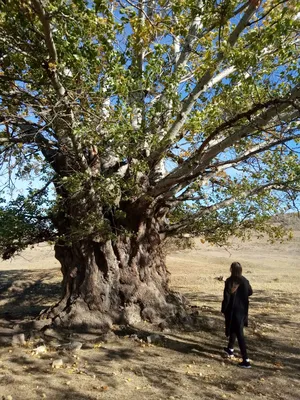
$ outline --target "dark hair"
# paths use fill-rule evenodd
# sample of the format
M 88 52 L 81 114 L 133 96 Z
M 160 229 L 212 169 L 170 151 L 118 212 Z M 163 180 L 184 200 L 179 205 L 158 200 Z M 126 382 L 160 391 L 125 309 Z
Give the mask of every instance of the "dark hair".
M 231 265 L 230 269 L 231 275 L 231 277 L 236 277 L 238 278 L 242 276 L 242 267 L 240 263 L 238 262 L 233 262 Z

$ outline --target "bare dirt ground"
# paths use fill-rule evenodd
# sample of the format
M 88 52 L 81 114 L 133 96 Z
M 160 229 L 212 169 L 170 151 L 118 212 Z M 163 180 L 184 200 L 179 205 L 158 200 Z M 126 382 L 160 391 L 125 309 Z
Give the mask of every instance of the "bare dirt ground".
M 69 340 L 83 340 L 83 347 L 75 353 L 57 345 L 66 343 L 66 337 L 62 340 L 50 331 L 44 336 L 46 352 L 38 354 L 33 350 L 42 344 L 37 337 L 31 336 L 24 346 L 15 347 L 11 345 L 12 334 L 22 332 L 16 322 L 29 318 L 55 302 L 59 295 L 60 271 L 51 249 L 45 245 L 26 251 L 11 262 L 0 262 L 0 395 L 4 399 L 32 400 L 45 398 L 53 400 L 67 399 L 74 400 L 103 399 L 119 400 L 212 399 L 246 399 L 293 400 L 300 399 L 300 346 L 299 342 L 300 320 L 299 304 L 300 300 L 299 282 L 300 274 L 300 232 L 296 232 L 293 241 L 283 244 L 270 245 L 264 239 L 243 243 L 237 241 L 227 250 L 209 246 L 197 240 L 195 250 L 175 251 L 168 258 L 172 287 L 184 294 L 199 311 L 198 321 L 199 328 L 192 330 L 177 330 L 158 332 L 159 336 L 152 336 L 151 344 L 141 339 L 150 335 L 151 325 L 145 324 L 131 336 L 120 337 L 115 335 L 88 335 L 78 338 L 70 334 Z M 244 275 L 250 280 L 254 291 L 250 304 L 249 327 L 246 334 L 252 365 L 251 371 L 237 368 L 238 357 L 232 361 L 222 358 L 222 348 L 226 345 L 223 320 L 220 309 L 224 282 L 215 278 L 228 276 L 230 263 L 239 260 L 243 266 Z M 58 362 L 58 368 L 51 368 L 54 360 L 63 360 Z

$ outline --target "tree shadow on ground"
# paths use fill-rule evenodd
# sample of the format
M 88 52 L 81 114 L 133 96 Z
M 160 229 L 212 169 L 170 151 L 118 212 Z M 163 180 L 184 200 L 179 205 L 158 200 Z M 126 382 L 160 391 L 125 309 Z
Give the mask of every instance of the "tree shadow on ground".
M 225 380 L 224 376 L 215 372 L 215 367 L 221 360 L 212 359 L 210 354 L 214 347 L 217 352 L 217 346 L 211 345 L 205 354 L 202 346 L 209 346 L 209 338 L 197 348 L 201 351 L 199 355 L 192 351 L 197 345 L 189 343 L 184 336 L 178 333 L 173 337 L 169 337 L 163 346 L 154 346 L 140 352 L 145 347 L 140 347 L 134 340 L 126 338 L 114 347 L 110 344 L 104 345 L 100 348 L 94 349 L 92 353 L 88 350 L 80 351 L 81 366 L 77 372 L 72 375 L 68 375 L 68 371 L 74 361 L 71 354 L 63 357 L 65 363 L 70 365 L 65 369 L 54 370 L 50 368 L 53 354 L 46 355 L 39 359 L 28 360 L 28 356 L 14 355 L 10 362 L 19 364 L 25 368 L 25 374 L 31 376 L 33 388 L 39 387 L 36 392 L 38 394 L 47 389 L 47 398 L 86 400 L 102 398 L 101 391 L 106 392 L 106 386 L 109 392 L 102 394 L 107 397 L 109 393 L 116 398 L 129 398 L 130 381 L 132 381 L 131 392 L 136 379 L 145 387 L 149 386 L 148 392 L 144 390 L 142 398 L 153 399 L 174 397 L 184 399 L 194 399 L 199 398 L 199 390 L 202 398 L 224 399 L 224 394 L 234 393 L 243 398 L 243 391 L 246 383 L 250 385 L 246 391 L 255 390 L 261 376 L 273 376 L 275 371 L 256 367 L 251 371 L 238 370 L 233 364 L 222 368 L 228 368 L 235 377 Z M 162 362 L 169 354 L 170 349 L 177 353 L 182 353 L 182 357 L 176 356 L 176 363 Z M 192 373 L 187 376 L 187 368 L 193 366 L 206 372 L 202 375 Z M 297 393 L 289 393 L 289 397 L 285 397 L 289 388 L 285 387 L 282 391 L 282 398 L 298 399 Z M 67 383 L 72 377 L 77 381 L 88 382 L 88 386 L 75 386 L 74 379 L 69 387 Z M 14 385 L 20 383 L 24 372 L 14 375 L 14 381 L 9 383 Z M 131 398 L 140 397 L 136 391 Z M 142 331 L 144 335 L 152 332 Z M 161 394 L 156 397 L 154 391 Z M 199 341 L 203 342 L 203 338 L 199 337 Z M 86 368 L 85 362 L 89 364 Z M 210 369 L 208 363 L 212 364 Z M 188 393 L 186 387 L 189 387 Z
M 11 385 L 11 387 L 21 387 L 25 384 L 30 385 L 30 389 L 31 393 L 26 393 L 26 399 L 31 398 L 41 398 L 43 397 L 55 400 L 61 400 L 65 399 L 72 400 L 91 400 L 97 398 L 95 394 L 105 390 L 105 386 L 109 382 L 110 387 L 117 387 L 117 383 L 113 374 L 103 370 L 104 365 L 108 370 L 108 358 L 103 357 L 103 363 L 92 364 L 92 367 L 87 368 L 85 364 L 85 352 L 80 352 L 80 359 L 82 355 L 82 361 L 77 365 L 76 361 L 79 357 L 74 360 L 74 353 L 68 352 L 62 355 L 54 350 L 49 348 L 47 353 L 39 355 L 34 355 L 32 349 L 21 348 L 13 349 L 9 359 L 9 364 L 6 363 L 4 371 L 0 362 L 0 385 Z M 64 362 L 63 367 L 58 369 L 52 368 L 52 361 L 62 358 Z M 75 385 L 79 382 L 85 382 L 89 380 L 88 386 L 80 385 Z M 119 356 L 122 360 L 126 360 L 122 351 Z M 92 361 L 90 355 L 86 359 L 90 362 Z M 125 353 L 128 351 L 124 349 Z M 43 396 L 44 393 L 48 395 Z
M 259 306 L 263 306 L 264 304 L 273 303 L 280 305 L 280 306 L 300 304 L 300 294 L 293 293 L 288 295 L 285 291 L 279 290 L 278 289 L 267 293 L 263 290 L 259 290 L 255 291 L 255 293 L 251 298 L 251 303 L 253 307 Z
M 88 347 L 80 352 L 83 367 L 74 374 L 79 379 L 90 379 L 89 388 L 86 393 L 81 389 L 65 385 L 70 378 L 67 373 L 67 369 L 56 371 L 51 368 L 51 357 L 62 357 L 67 364 L 71 366 L 73 362 L 72 355 L 59 354 L 43 356 L 42 360 L 29 359 L 20 354 L 13 355 L 10 360 L 11 364 L 18 364 L 33 377 L 33 386 L 46 387 L 49 393 L 48 398 L 59 399 L 89 400 L 98 398 L 93 392 L 101 393 L 106 386 L 123 391 L 124 381 L 139 376 L 145 384 L 160 388 L 165 397 L 177 395 L 180 391 L 184 400 L 184 384 L 188 383 L 191 387 L 190 398 L 197 398 L 197 388 L 202 384 L 201 395 L 208 399 L 212 388 L 217 388 L 213 398 L 218 399 L 224 398 L 222 394 L 235 392 L 243 398 L 242 391 L 246 380 L 250 387 L 257 385 L 261 376 L 272 378 L 275 374 L 292 379 L 299 376 L 299 361 L 300 349 L 298 343 L 293 346 L 276 332 L 262 336 L 253 333 L 250 320 L 250 328 L 245 332 L 251 355 L 254 359 L 252 372 L 238 370 L 235 364 L 229 364 L 222 358 L 221 350 L 226 341 L 224 334 L 224 321 L 219 310 L 220 304 L 220 296 L 207 296 L 194 292 L 186 295 L 192 301 L 201 299 L 203 306 L 189 309 L 193 315 L 194 327 L 189 325 L 159 333 L 159 340 L 151 347 L 147 347 L 147 337 L 153 335 L 152 328 L 144 329 L 133 327 L 115 331 L 118 337 L 116 346 L 104 343 L 98 350 Z M 39 272 L 39 277 L 35 281 L 33 271 L 2 271 L 0 275 L 0 295 L 7 303 L 0 305 L 0 313 L 4 314 L 8 311 L 11 315 L 25 318 L 33 316 L 39 312 L 38 307 L 44 308 L 59 299 L 60 283 L 49 282 L 54 276 L 48 271 Z M 281 313 L 277 315 L 274 309 L 266 313 L 262 305 L 278 301 L 280 293 L 268 294 L 259 291 L 251 301 L 252 317 L 261 324 L 269 324 L 271 327 L 276 324 L 283 324 L 294 331 L 299 331 L 299 324 L 292 320 L 292 316 Z M 188 375 L 184 369 L 189 362 L 211 371 L 220 368 L 220 364 L 225 363 L 225 367 L 236 377 L 232 379 L 224 379 L 215 373 L 212 381 L 209 380 L 209 373 L 203 377 L 194 374 Z M 13 384 L 21 384 L 23 372 L 16 373 L 12 367 L 10 373 L 1 378 L 0 383 L 5 384 L 5 379 L 14 379 Z M 299 399 L 298 392 L 292 393 L 287 384 L 282 392 L 282 398 Z M 105 339 L 97 332 L 88 337 L 93 344 Z M 174 357 L 176 364 L 162 362 L 169 357 Z M 290 302 L 300 301 L 298 295 L 288 297 Z M 8 330 L 10 321 L 5 320 L 2 327 Z M 134 341 L 132 335 L 136 335 L 141 342 Z M 20 285 L 22 290 L 9 290 Z M 23 280 L 26 284 L 22 287 L 19 282 Z M 85 368 L 83 363 L 89 363 L 89 367 Z M 42 390 L 37 388 L 36 395 Z M 43 298 L 43 305 L 38 305 Z M 73 338 L 80 340 L 80 335 Z M 153 393 L 149 392 L 149 400 Z M 2 331 L 2 335 L 8 334 Z
M 248 390 L 245 386 L 245 381 L 249 386 L 249 390 L 254 390 L 262 376 L 272 378 L 277 372 L 281 373 L 278 368 L 271 363 L 266 361 L 264 352 L 261 356 L 264 360 L 266 365 L 255 365 L 251 371 L 238 369 L 236 363 L 227 365 L 227 361 L 222 359 L 220 355 L 220 346 L 221 338 L 219 337 L 212 341 L 212 336 L 203 337 L 200 332 L 197 343 L 197 338 L 191 339 L 186 337 L 184 333 L 177 332 L 176 334 L 168 334 L 153 352 L 144 356 L 131 351 L 126 354 L 127 361 L 130 361 L 131 368 L 135 373 L 144 377 L 151 386 L 156 387 L 160 387 L 166 397 L 171 396 L 178 395 L 178 387 L 183 387 L 187 384 L 182 383 L 187 380 L 190 390 L 190 398 L 197 398 L 197 387 L 201 386 L 201 396 L 204 396 L 204 392 L 208 395 L 201 398 L 212 398 L 208 394 L 211 394 L 210 385 L 218 388 L 219 393 L 215 393 L 213 398 L 217 399 L 224 398 L 224 393 L 230 393 L 235 392 L 243 398 L 243 391 Z M 177 353 L 182 353 L 182 357 L 176 356 L 177 361 L 177 365 L 170 363 L 158 366 L 155 361 L 157 357 L 164 357 L 164 350 L 171 350 Z M 182 368 L 193 366 L 193 364 L 202 366 L 209 373 L 202 378 L 197 374 L 186 375 L 187 371 Z M 218 364 L 226 364 L 223 368 L 229 368 L 234 376 L 226 380 L 217 368 L 218 374 L 214 373 L 214 368 Z M 289 369 L 284 371 L 284 378 L 291 377 L 295 378 L 295 374 L 298 369 L 296 365 L 290 365 Z M 132 329 L 130 332 L 134 332 L 140 337 L 144 337 L 150 333 L 149 331 Z M 289 394 L 289 399 L 298 399 L 298 395 L 295 391 L 294 395 Z M 282 390 L 283 398 L 285 398 L 285 391 L 290 389 L 286 387 Z M 109 359 L 110 350 L 106 348 L 104 350 Z M 102 355 L 96 363 L 104 362 Z M 121 351 L 119 362 L 124 362 Z M 191 365 L 185 366 L 189 363 L 194 363 Z M 202 384 L 204 379 L 205 385 Z M 213 379 L 209 378 L 213 375 Z M 113 353 L 115 356 L 115 349 Z
M 53 270 L 34 270 L 36 271 L 28 270 L 17 271 L 13 270 L 5 271 L 0 271 L 0 299 L 1 303 L 0 308 L 0 318 L 4 318 L 8 320 L 33 317 L 37 316 L 41 311 L 57 301 L 59 298 L 61 289 L 61 285 L 57 280 L 53 282 L 54 278 L 57 277 L 58 273 L 57 269 Z
M 294 320 L 292 314 L 286 313 L 286 309 L 284 308 L 286 304 L 295 306 L 299 301 L 300 295 L 296 294 L 287 297 L 285 293 L 276 291 L 271 296 L 263 291 L 259 291 L 251 298 L 250 325 L 249 329 L 245 330 L 248 346 L 255 359 L 263 361 L 265 365 L 259 365 L 259 370 L 265 373 L 273 374 L 278 369 L 280 365 L 284 366 L 286 374 L 293 378 L 299 370 L 299 363 L 300 347 L 297 341 L 290 345 L 289 338 L 284 335 L 278 335 L 278 330 L 290 329 L 294 334 L 294 341 L 297 336 L 300 329 L 300 323 Z M 194 292 L 186 295 L 190 300 L 197 300 L 201 299 L 206 305 L 198 308 L 199 315 L 195 317 L 200 337 L 201 345 L 195 341 L 195 348 L 198 348 L 202 355 L 206 352 L 209 354 L 220 354 L 221 343 L 227 342 L 224 336 L 224 321 L 216 307 L 220 307 L 220 296 L 204 296 L 199 293 Z M 165 343 L 168 348 L 179 351 L 185 348 L 188 353 L 193 346 L 189 343 L 182 344 L 178 345 L 178 341 L 167 340 Z M 265 312 L 264 305 L 271 305 L 269 311 Z M 255 333 L 257 327 L 262 330 Z M 274 302 L 277 306 L 273 308 L 271 307 Z M 204 332 L 207 336 L 202 336 Z M 177 339 L 181 339 L 177 334 Z
M 200 303 L 198 302 L 204 303 L 203 306 L 205 306 L 209 307 L 213 305 L 220 304 L 221 300 L 222 300 L 221 296 L 213 295 L 209 295 L 197 292 L 183 292 L 183 296 L 191 303 L 196 302 Z

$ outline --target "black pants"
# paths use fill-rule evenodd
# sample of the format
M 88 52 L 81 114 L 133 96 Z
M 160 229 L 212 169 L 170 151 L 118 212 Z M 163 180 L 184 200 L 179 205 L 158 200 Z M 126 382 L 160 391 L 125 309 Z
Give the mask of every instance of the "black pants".
M 247 350 L 244 336 L 243 327 L 244 329 L 244 324 L 234 320 L 233 319 L 230 329 L 229 339 L 228 348 L 233 348 L 236 340 L 237 338 L 242 357 L 244 361 L 249 358 L 248 357 Z

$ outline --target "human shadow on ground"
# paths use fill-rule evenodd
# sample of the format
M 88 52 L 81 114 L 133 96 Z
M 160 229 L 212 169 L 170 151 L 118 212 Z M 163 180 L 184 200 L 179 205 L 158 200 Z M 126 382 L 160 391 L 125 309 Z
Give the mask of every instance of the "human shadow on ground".
M 166 396 L 176 396 L 183 391 L 187 381 L 190 388 L 190 398 L 197 398 L 197 389 L 201 384 L 201 395 L 208 399 L 213 387 L 214 399 L 221 399 L 224 393 L 240 393 L 246 380 L 254 387 L 262 376 L 266 377 L 272 377 L 278 368 L 273 365 L 274 360 L 270 358 L 262 366 L 255 365 L 252 371 L 238 370 L 237 365 L 220 366 L 224 363 L 220 351 L 223 335 L 219 332 L 204 333 L 200 331 L 187 337 L 184 330 L 171 331 L 167 333 L 155 333 L 160 338 L 156 344 L 148 348 L 146 342 L 148 335 L 153 335 L 153 331 L 131 327 L 116 331 L 116 346 L 113 346 L 111 339 L 108 343 L 104 343 L 98 348 L 93 348 L 92 352 L 84 348 L 79 352 L 82 365 L 75 374 L 80 379 L 87 379 L 94 376 L 85 392 L 82 392 L 78 389 L 66 387 L 65 382 L 70 379 L 66 370 L 51 371 L 50 364 L 54 353 L 43 356 L 41 360 L 35 359 L 31 360 L 18 354 L 14 355 L 11 359 L 11 363 L 19 363 L 33 379 L 32 386 L 47 387 L 54 399 L 81 399 L 85 400 L 94 399 L 102 386 L 108 385 L 109 390 L 125 390 L 124 381 L 134 381 L 134 376 L 139 376 L 145 384 L 158 389 Z M 200 378 L 198 374 L 187 375 L 185 367 L 190 363 L 202 366 L 209 373 Z M 235 378 L 224 380 L 218 367 L 230 369 Z M 284 377 L 295 376 L 297 365 L 292 365 L 284 371 Z M 63 354 L 64 363 L 71 365 L 73 363 L 72 354 Z M 162 361 L 170 356 L 170 349 L 174 354 L 176 364 Z M 256 358 L 266 358 L 267 353 L 263 351 L 263 347 L 257 347 L 262 353 L 256 353 Z M 96 342 L 101 338 L 96 334 L 88 336 Z M 298 399 L 296 391 L 294 395 L 289 394 L 289 399 Z M 22 371 L 19 378 L 12 383 L 17 384 L 22 377 Z M 284 396 L 289 387 L 285 387 L 282 392 Z M 50 376 L 55 377 L 55 381 L 49 380 Z M 89 363 L 89 367 L 85 368 L 85 362 Z M 154 394 L 149 390 L 149 398 Z M 215 366 L 218 372 L 214 373 Z M 209 378 L 213 373 L 213 379 Z
M 176 388 L 180 383 L 182 374 L 175 370 L 172 365 L 157 364 L 156 359 L 169 356 L 163 350 L 169 350 L 180 355 L 181 364 L 191 359 L 201 363 L 224 362 L 221 356 L 221 350 L 225 342 L 223 318 L 217 308 L 220 304 L 220 296 L 204 296 L 200 293 L 194 292 L 186 295 L 191 300 L 203 300 L 204 306 L 195 308 L 191 307 L 190 311 L 193 316 L 194 326 L 187 325 L 167 332 L 156 333 L 159 337 L 152 351 L 148 353 L 139 353 L 139 347 L 130 347 L 133 335 L 142 340 L 141 345 L 147 344 L 147 337 L 153 335 L 153 330 L 130 327 L 114 331 L 119 338 L 130 336 L 119 347 L 111 348 L 105 345 L 95 352 L 92 365 L 88 373 L 100 378 L 112 387 L 120 387 L 120 382 L 114 375 L 109 372 L 109 365 L 117 363 L 120 370 L 125 363 L 130 363 L 133 373 L 142 375 L 147 383 L 154 386 L 160 385 L 166 394 L 170 396 L 176 393 Z M 0 313 L 8 312 L 21 317 L 33 316 L 38 310 L 36 302 L 43 298 L 49 305 L 57 300 L 60 292 L 60 285 L 55 283 L 46 283 L 51 276 L 46 272 L 36 280 L 28 281 L 28 271 L 2 271 L 0 275 L 0 293 L 8 302 L 0 307 Z M 278 371 L 288 378 L 293 378 L 299 375 L 299 363 L 295 356 L 300 354 L 299 344 L 292 346 L 277 336 L 271 338 L 250 334 L 252 328 L 250 319 L 250 328 L 246 335 L 249 348 L 255 359 L 264 361 L 256 364 L 246 379 L 255 382 L 262 373 L 264 377 L 272 376 Z M 274 302 L 274 298 L 260 291 L 251 301 L 255 314 L 255 318 L 263 323 L 273 325 L 276 320 L 276 315 L 274 311 L 266 315 L 261 305 Z M 82 393 L 63 385 L 67 377 L 62 374 L 60 385 L 50 384 L 50 389 L 54 399 L 78 399 L 85 400 L 94 399 L 93 395 Z M 39 384 L 43 383 L 49 386 L 48 378 L 50 361 L 45 357 L 47 367 L 42 368 L 33 361 L 27 361 L 20 356 L 15 356 L 11 361 L 25 366 Z M 214 383 L 206 382 L 208 394 L 210 385 L 217 385 L 227 391 L 239 391 L 239 383 L 234 387 L 232 381 L 227 382 L 216 377 Z M 296 322 L 291 321 L 290 316 L 279 315 L 285 325 L 289 325 L 294 331 L 298 326 Z M 19 291 L 9 290 L 13 285 L 15 281 L 22 281 L 23 277 L 27 284 Z M 186 377 L 196 388 L 199 384 L 199 379 L 192 375 Z M 81 353 L 83 361 L 90 361 L 90 355 L 83 349 Z M 289 394 L 289 399 L 298 399 L 297 395 Z M 99 333 L 95 333 L 94 340 L 99 340 Z M 19 303 L 23 304 L 23 309 L 18 308 Z M 234 371 L 235 366 L 228 366 Z M 295 301 L 300 298 L 295 295 Z M 55 370 L 50 373 L 55 375 Z M 45 308 L 45 305 L 39 307 Z
M 299 344 L 296 340 L 300 327 L 300 323 L 294 320 L 292 314 L 285 314 L 284 307 L 278 315 L 275 307 L 266 313 L 263 307 L 266 304 L 278 303 L 282 305 L 289 304 L 296 305 L 299 300 L 299 294 L 289 295 L 289 301 L 284 302 L 280 302 L 281 298 L 285 298 L 284 293 L 275 293 L 271 296 L 261 290 L 251 298 L 251 308 L 254 312 L 249 316 L 250 324 L 249 329 L 245 330 L 248 346 L 255 358 L 259 360 L 263 360 L 263 365 L 259 365 L 259 369 L 264 372 L 271 374 L 280 368 L 285 368 L 285 373 L 292 377 L 299 371 L 299 360 L 300 348 Z M 198 315 L 195 322 L 198 327 L 199 333 L 195 332 L 195 336 L 200 338 L 201 345 L 195 343 L 195 347 L 199 347 L 201 353 L 205 350 L 212 354 L 220 353 L 220 347 L 213 346 L 212 343 L 224 343 L 224 321 L 220 312 L 215 307 L 220 305 L 220 298 L 217 296 L 204 296 L 200 293 L 194 292 L 186 296 L 191 299 L 203 299 L 205 307 L 197 307 Z M 282 333 L 284 328 L 292 330 L 294 337 L 294 342 L 289 344 L 289 338 L 278 334 L 279 328 Z M 165 341 L 168 348 L 175 349 L 179 347 L 171 341 Z M 191 344 L 180 344 L 179 349 L 185 348 L 190 352 Z M 266 333 L 257 331 L 257 327 L 266 329 Z M 203 342 L 203 334 L 211 338 Z M 206 322 L 206 317 L 209 323 Z
M 292 363 L 282 372 L 271 357 L 266 358 L 267 353 L 262 351 L 259 357 L 264 360 L 264 364 L 255 365 L 251 371 L 238 369 L 237 362 L 228 365 L 221 355 L 220 346 L 222 342 L 222 335 L 218 333 L 205 336 L 200 332 L 192 338 L 187 338 L 185 332 L 178 331 L 175 333 L 160 334 L 162 342 L 158 342 L 156 351 L 144 356 L 133 352 L 126 353 L 133 370 L 140 368 L 142 369 L 141 374 L 146 378 L 149 383 L 155 387 L 159 386 L 163 388 L 164 392 L 170 396 L 176 394 L 176 388 L 180 387 L 183 374 L 190 383 L 190 390 L 195 391 L 201 383 L 201 396 L 206 389 L 207 395 L 211 393 L 209 389 L 210 385 L 218 388 L 219 394 L 215 393 L 213 398 L 224 398 L 224 392 L 230 393 L 233 391 L 242 394 L 245 389 L 245 381 L 250 383 L 249 389 L 254 390 L 263 375 L 264 379 L 271 378 L 277 373 L 285 378 L 294 378 L 298 369 L 297 365 Z M 186 375 L 186 371 L 178 371 L 176 367 L 180 368 L 189 363 L 201 365 L 214 376 L 211 382 L 208 374 L 204 386 L 197 374 Z M 165 350 L 170 350 L 183 355 L 176 358 L 177 362 L 176 366 L 171 363 L 160 365 L 158 366 L 155 361 L 155 357 L 166 357 L 168 353 L 164 353 Z M 131 328 L 117 334 L 126 334 L 135 335 L 140 338 L 146 338 L 152 331 Z M 228 367 L 234 376 L 226 380 L 220 370 L 220 366 L 225 372 Z M 296 391 L 293 395 L 289 394 L 289 399 L 299 399 Z M 289 389 L 288 384 L 282 391 L 283 397 Z M 191 398 L 196 398 L 196 392 L 191 394 Z M 109 354 L 110 350 L 108 349 L 104 351 Z M 218 372 L 214 374 L 214 367 Z M 122 356 L 120 360 L 122 363 Z

